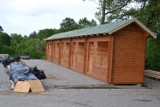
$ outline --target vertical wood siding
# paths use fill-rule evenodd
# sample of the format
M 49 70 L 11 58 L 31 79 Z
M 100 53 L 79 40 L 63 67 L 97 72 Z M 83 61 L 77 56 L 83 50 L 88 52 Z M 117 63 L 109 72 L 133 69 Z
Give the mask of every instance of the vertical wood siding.
M 136 24 L 133 23 L 111 35 L 103 35 L 103 34 L 98 36 L 77 38 L 59 40 L 49 41 L 46 42 L 46 59 L 55 63 L 85 74 L 103 81 L 114 84 L 135 84 L 143 82 L 144 74 L 143 69 L 144 71 L 144 63 L 145 47 L 146 37 L 149 35 L 136 25 Z
M 134 24 L 131 24 L 131 25 L 117 32 L 113 35 L 114 39 L 114 47 L 113 54 L 112 79 L 112 83 L 119 84 L 130 84 L 139 83 L 143 82 L 144 68 L 144 59 L 145 43 L 145 39 L 144 32 Z
M 62 40 L 61 43 L 62 48 L 61 49 L 61 58 L 60 63 L 62 66 L 69 67 L 70 53 L 70 40 Z

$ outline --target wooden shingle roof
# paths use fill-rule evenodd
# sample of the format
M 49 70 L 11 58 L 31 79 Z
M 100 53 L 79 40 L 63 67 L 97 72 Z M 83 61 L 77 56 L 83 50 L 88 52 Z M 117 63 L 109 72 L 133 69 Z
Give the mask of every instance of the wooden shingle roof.
M 45 39 L 46 40 L 62 39 L 67 38 L 73 38 L 77 37 L 90 36 L 94 36 L 94 35 L 98 36 L 100 34 L 112 34 L 117 31 L 132 23 L 135 23 L 140 27 L 147 32 L 154 38 L 156 38 L 156 35 L 151 31 L 144 25 L 139 21 L 137 19 L 133 18 L 133 19 L 124 20 L 116 22 L 110 23 L 105 24 L 93 27 L 91 27 L 75 30 L 66 32 L 55 34 Z

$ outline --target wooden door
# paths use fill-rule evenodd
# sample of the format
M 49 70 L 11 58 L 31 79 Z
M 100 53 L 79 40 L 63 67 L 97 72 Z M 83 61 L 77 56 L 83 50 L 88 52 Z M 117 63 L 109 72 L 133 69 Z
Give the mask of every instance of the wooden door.
M 61 50 L 62 48 L 61 54 L 62 58 L 61 59 L 60 64 L 66 67 L 69 67 L 69 55 L 70 47 L 70 43 L 68 42 L 64 42 L 63 44 L 62 42 L 62 46 Z
M 107 81 L 107 76 L 108 72 L 107 74 L 108 66 L 108 42 L 106 41 L 98 41 L 97 44 L 96 54 L 95 69 L 97 70 L 96 74 L 98 77 L 99 78 L 100 78 L 105 81 Z
M 89 41 L 88 48 L 88 53 L 87 68 L 87 74 L 92 76 L 101 80 L 107 81 L 107 75 L 108 71 L 107 73 L 108 65 L 108 42 L 106 41 Z
M 93 65 L 93 63 L 94 59 L 93 61 L 94 57 L 94 42 L 89 42 L 89 46 L 88 50 L 89 48 L 88 55 L 88 68 L 87 72 L 90 73 L 92 73 Z
M 55 58 L 54 62 L 58 64 L 59 64 L 59 59 L 60 55 L 59 57 L 60 51 L 60 43 L 55 43 Z
M 72 49 L 72 55 L 71 68 L 75 70 L 76 66 L 76 42 L 73 42 Z

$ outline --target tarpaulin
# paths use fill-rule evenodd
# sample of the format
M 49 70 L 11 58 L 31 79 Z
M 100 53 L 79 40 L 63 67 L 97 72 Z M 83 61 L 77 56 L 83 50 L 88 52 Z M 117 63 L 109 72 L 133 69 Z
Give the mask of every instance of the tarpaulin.
M 14 61 L 16 62 L 12 62 L 4 68 L 7 70 L 5 70 L 8 75 L 9 75 L 11 80 L 15 83 L 18 81 L 31 80 L 37 80 L 37 78 L 31 71 L 30 67 L 23 65 L 19 60 L 18 62 Z

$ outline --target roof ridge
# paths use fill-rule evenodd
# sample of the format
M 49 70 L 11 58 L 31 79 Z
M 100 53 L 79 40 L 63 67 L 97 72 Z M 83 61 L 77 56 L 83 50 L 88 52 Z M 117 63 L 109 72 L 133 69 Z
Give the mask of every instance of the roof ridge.
M 148 29 L 148 28 L 135 18 L 132 18 L 132 19 L 117 21 L 113 22 L 100 25 L 88 27 L 80 29 L 78 29 L 66 32 L 58 33 L 51 36 L 45 39 L 46 40 L 58 39 L 67 38 L 75 37 L 84 36 L 92 35 L 97 34 L 101 34 L 106 33 L 111 34 L 117 31 L 130 24 L 134 22 L 138 24 L 138 25 L 152 36 L 155 38 L 156 38 L 156 35 Z

